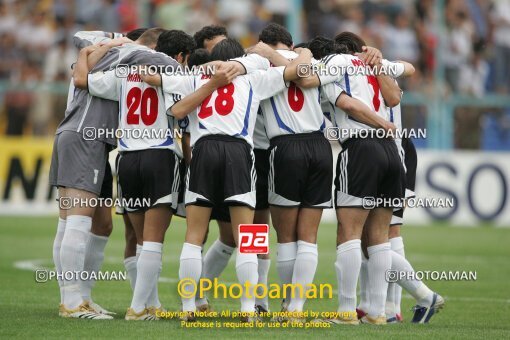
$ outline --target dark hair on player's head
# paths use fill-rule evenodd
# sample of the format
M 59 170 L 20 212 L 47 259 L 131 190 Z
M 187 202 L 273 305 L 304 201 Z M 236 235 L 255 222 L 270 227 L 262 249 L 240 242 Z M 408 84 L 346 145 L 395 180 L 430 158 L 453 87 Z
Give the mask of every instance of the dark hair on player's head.
M 208 26 L 205 26 L 197 32 L 195 33 L 193 37 L 196 43 L 198 49 L 199 48 L 204 48 L 204 41 L 206 40 L 210 40 L 218 36 L 223 36 L 228 37 L 227 31 L 225 27 L 217 25 L 212 25 Z
M 280 42 L 290 48 L 293 44 L 292 36 L 286 28 L 281 25 L 274 23 L 270 23 L 260 32 L 259 36 L 259 40 L 267 44 L 272 45 L 276 45 Z
M 166 30 L 162 28 L 150 28 L 152 29 L 148 29 L 139 36 L 137 40 L 141 45 L 147 46 L 156 45 L 157 42 L 161 34 L 162 34 L 167 31 Z
M 148 28 L 137 28 L 125 34 L 126 37 L 133 41 L 137 40 L 140 36 L 148 30 Z
M 308 48 L 309 46 L 309 42 L 304 42 L 294 45 L 294 49 L 299 48 Z
M 228 38 L 221 41 L 215 45 L 211 52 L 210 56 L 210 60 L 214 61 L 217 60 L 226 61 L 230 59 L 237 58 L 242 56 L 246 53 L 240 43 L 236 39 Z
M 206 49 L 202 48 L 198 48 L 192 52 L 188 58 L 187 64 L 189 68 L 195 67 L 201 65 L 202 65 L 210 61 L 210 57 L 209 53 Z
M 195 49 L 196 45 L 194 39 L 188 34 L 181 30 L 168 30 L 161 34 L 157 42 L 155 50 L 166 54 L 171 57 L 175 59 L 181 52 L 184 56 L 191 53 Z
M 347 49 L 347 53 L 351 54 L 364 52 L 363 51 L 361 46 L 366 46 L 366 44 L 364 40 L 359 36 L 354 33 L 350 32 L 342 32 L 335 37 L 335 42 L 339 45 L 344 45 Z
M 317 36 L 308 43 L 308 47 L 312 53 L 315 59 L 321 59 L 330 54 L 338 53 L 338 47 L 334 40 L 321 36 Z

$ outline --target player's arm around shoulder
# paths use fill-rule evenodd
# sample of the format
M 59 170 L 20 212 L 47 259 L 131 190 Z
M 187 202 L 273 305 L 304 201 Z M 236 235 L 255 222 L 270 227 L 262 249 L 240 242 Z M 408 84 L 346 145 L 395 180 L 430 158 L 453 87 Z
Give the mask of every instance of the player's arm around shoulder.
M 383 72 L 379 72 L 376 76 L 380 89 L 382 95 L 385 102 L 388 107 L 394 107 L 400 104 L 401 96 L 402 91 L 392 77 Z M 377 70 L 381 70 L 384 69 L 384 66 L 382 54 L 379 50 L 373 47 L 367 46 L 363 46 L 363 53 L 358 53 L 357 56 L 363 60 L 366 64 Z
M 267 44 L 261 41 L 260 41 L 255 45 L 249 48 L 245 51 L 249 54 L 244 58 L 255 58 L 259 60 L 259 64 L 264 67 L 260 69 L 267 69 L 271 64 L 276 67 L 281 66 L 286 66 L 291 62 L 276 50 L 271 47 Z
M 285 81 L 295 81 L 301 78 L 305 70 L 304 69 L 310 70 L 311 66 L 312 53 L 309 49 L 305 48 L 300 48 L 302 49 L 297 50 L 298 56 L 293 60 L 285 67 L 284 76 Z
M 109 41 L 112 39 L 119 38 L 123 36 L 121 33 L 110 32 L 98 31 L 79 31 L 74 34 L 73 38 L 73 42 L 76 48 L 81 49 L 87 46 L 92 45 L 99 43 L 104 43 Z
M 362 102 L 356 99 L 351 97 L 344 92 L 342 92 L 337 98 L 335 105 L 339 108 L 358 121 L 374 128 L 381 129 L 387 131 L 395 132 L 396 128 L 394 124 L 386 120 L 379 116 L 374 112 L 366 105 Z
M 176 102 L 170 107 L 170 111 L 173 116 L 178 119 L 182 119 L 197 108 L 202 102 L 218 88 L 226 85 L 232 82 L 239 73 L 236 68 L 228 65 L 220 65 L 210 80 L 195 91 Z
M 340 54 L 332 54 L 327 56 L 320 60 L 314 62 L 308 70 L 303 66 L 299 69 L 299 79 L 294 82 L 301 88 L 313 88 L 318 87 L 322 85 L 326 85 L 338 80 L 339 75 L 332 72 L 326 72 L 327 69 L 333 66 L 339 69 L 347 64 L 345 57 Z
M 88 46 L 80 50 L 78 58 L 73 70 L 73 78 L 74 86 L 78 88 L 84 89 L 88 89 L 88 76 L 89 72 L 96 64 L 107 52 L 110 49 L 128 42 L 132 42 L 127 38 L 118 38 L 110 41 L 106 44 L 102 45 L 97 44 Z
M 88 56 L 96 50 L 100 46 L 96 45 L 90 45 L 80 50 L 77 61 L 74 66 L 73 71 L 73 77 L 74 87 L 82 89 L 87 89 L 87 81 L 89 69 L 88 64 Z

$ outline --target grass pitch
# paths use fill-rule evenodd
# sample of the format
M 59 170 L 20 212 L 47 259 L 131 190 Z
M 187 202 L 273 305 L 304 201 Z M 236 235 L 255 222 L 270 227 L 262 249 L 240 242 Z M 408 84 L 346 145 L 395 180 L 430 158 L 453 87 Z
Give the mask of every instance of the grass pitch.
M 36 284 L 33 269 L 39 267 L 52 268 L 52 244 L 56 226 L 57 217 L 11 217 L 1 216 L 0 221 L 0 326 L 0 338 L 153 338 L 216 337 L 220 339 L 269 338 L 403 338 L 510 338 L 510 288 L 510 228 L 454 228 L 443 224 L 425 227 L 404 227 L 403 231 L 406 247 L 406 254 L 416 270 L 464 270 L 477 272 L 477 281 L 458 282 L 450 281 L 426 282 L 430 287 L 446 298 L 446 307 L 427 325 L 410 325 L 411 309 L 414 302 L 409 296 L 404 295 L 402 308 L 405 323 L 378 327 L 363 325 L 356 327 L 334 327 L 327 329 L 301 329 L 297 328 L 275 329 L 264 328 L 244 329 L 183 329 L 179 320 L 164 320 L 157 322 L 127 322 L 122 319 L 131 299 L 131 290 L 128 282 L 98 282 L 93 291 L 94 301 L 117 313 L 116 319 L 111 321 L 69 320 L 58 317 L 58 286 L 56 281 Z M 167 310 L 178 310 L 180 306 L 176 287 L 179 257 L 184 237 L 185 224 L 181 218 L 175 218 L 167 233 L 163 258 L 164 263 L 159 286 L 160 299 Z M 319 233 L 319 263 L 315 283 L 331 283 L 336 290 L 335 257 L 335 225 L 322 224 Z M 123 271 L 123 224 L 120 218 L 114 217 L 114 230 L 106 249 L 105 260 L 102 270 Z M 333 298 L 309 301 L 305 308 L 318 311 L 335 311 L 337 304 L 336 292 Z M 215 299 L 210 302 L 216 311 L 239 308 L 238 301 L 227 299 Z M 236 278 L 232 259 L 220 280 L 224 282 L 235 282 Z M 279 282 L 273 261 L 270 271 L 270 282 Z M 217 229 L 213 221 L 207 246 L 216 238 Z M 271 310 L 278 311 L 280 301 L 271 301 Z M 274 232 L 271 236 L 273 251 L 275 237 Z

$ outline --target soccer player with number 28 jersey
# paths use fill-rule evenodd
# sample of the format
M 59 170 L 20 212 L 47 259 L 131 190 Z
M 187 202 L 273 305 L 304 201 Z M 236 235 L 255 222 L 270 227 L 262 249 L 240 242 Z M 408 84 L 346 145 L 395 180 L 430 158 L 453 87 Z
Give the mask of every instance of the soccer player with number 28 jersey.
M 207 75 L 197 76 L 174 76 L 162 75 L 162 86 L 164 91 L 169 94 L 169 106 L 173 115 L 180 119 L 189 114 L 190 121 L 191 143 L 193 148 L 190 168 L 187 177 L 188 184 L 186 193 L 187 229 L 186 238 L 181 255 L 179 278 L 190 278 L 197 282 L 200 278 L 202 262 L 201 248 L 208 225 L 211 207 L 222 202 L 229 205 L 234 237 L 238 243 L 238 225 L 252 223 L 256 201 L 253 144 L 253 132 L 260 101 L 268 98 L 285 89 L 285 81 L 291 81 L 297 78 L 297 64 L 310 62 L 311 54 L 306 49 L 295 62 L 284 68 L 272 68 L 266 71 L 257 71 L 236 78 L 229 84 L 213 91 L 207 84 L 209 80 Z M 248 254 L 238 253 L 236 260 L 236 269 L 239 281 L 243 285 L 247 282 L 254 284 L 258 281 L 258 263 L 256 254 Z M 224 61 L 243 55 L 244 51 L 236 40 L 226 39 L 217 44 L 212 50 L 211 59 Z M 249 292 L 244 292 L 241 298 L 241 311 L 249 313 L 243 320 L 253 320 L 255 308 L 254 288 Z M 189 319 L 193 318 L 195 303 L 194 298 L 182 298 L 183 311 L 189 312 Z M 176 103 L 179 97 L 184 98 Z

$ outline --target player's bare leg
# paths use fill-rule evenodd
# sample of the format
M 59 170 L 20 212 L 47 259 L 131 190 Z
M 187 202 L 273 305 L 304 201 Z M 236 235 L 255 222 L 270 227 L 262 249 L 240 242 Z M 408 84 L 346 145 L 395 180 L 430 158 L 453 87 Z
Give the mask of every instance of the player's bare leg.
M 317 239 L 317 234 L 323 210 L 310 208 L 301 208 L 299 211 L 297 226 L 298 241 L 297 242 L 297 250 L 292 279 L 292 284 L 303 287 L 303 295 L 293 297 L 287 309 L 292 312 L 299 312 L 303 311 L 303 307 L 306 300 L 304 288 L 313 282 L 318 262 Z
M 124 214 L 122 215 L 125 227 L 125 239 L 126 243 L 124 253 L 124 264 L 129 277 L 131 287 L 133 292 L 136 284 L 137 266 L 137 239 L 135 231 L 133 225 L 130 220 L 128 214 Z
M 297 252 L 297 223 L 299 212 L 299 207 L 291 208 L 272 206 L 270 208 L 272 222 L 277 234 L 277 269 L 281 283 L 284 284 L 288 284 L 292 282 L 292 279 Z M 282 310 L 286 311 L 291 299 L 291 289 L 286 289 L 284 300 L 282 303 Z
M 356 315 L 356 289 L 361 263 L 361 237 L 364 224 L 370 211 L 360 208 L 350 208 L 345 207 L 336 209 L 338 223 L 337 232 L 337 253 L 335 265 L 337 275 L 339 304 L 338 311 L 342 313 L 341 323 L 357 324 L 358 322 Z
M 386 324 L 385 306 L 388 286 L 386 278 L 386 272 L 391 269 L 391 261 L 392 257 L 390 245 L 388 241 L 388 234 L 392 213 L 392 208 L 376 208 L 370 212 L 366 222 L 368 241 L 367 249 L 368 257 L 367 270 L 368 268 L 369 306 L 366 316 L 362 319 L 374 324 Z
M 227 245 L 234 248 L 236 247 L 236 242 L 233 234 L 232 233 L 232 225 L 230 222 L 222 221 L 217 221 L 219 229 L 219 240 L 226 245 Z
M 111 208 L 109 207 L 97 207 L 92 220 L 92 226 L 87 245 L 83 270 L 90 273 L 94 272 L 97 274 L 101 268 L 104 258 L 104 251 L 113 227 L 112 223 Z M 81 292 L 83 300 L 89 303 L 90 306 L 98 312 L 105 314 L 112 314 L 112 313 L 92 301 L 91 292 L 96 280 L 88 280 L 86 281 L 81 281 Z
M 269 254 L 258 254 L 258 283 L 266 286 L 267 288 L 268 275 L 271 261 Z M 253 224 L 265 224 L 269 225 L 270 221 L 270 213 L 269 209 L 259 209 L 255 211 Z M 256 308 L 258 312 L 269 312 L 269 304 L 267 294 L 263 299 L 256 298 Z M 257 295 L 259 296 L 263 293 L 259 290 Z
M 194 280 L 197 285 L 202 273 L 202 247 L 209 225 L 209 221 L 212 209 L 213 208 L 194 205 L 188 205 L 186 208 L 186 220 L 187 226 L 185 240 L 180 257 L 179 280 L 188 279 Z M 196 311 L 196 303 L 195 296 L 190 297 L 181 297 L 183 311 L 192 313 Z M 186 321 L 191 321 L 195 318 L 191 314 Z M 193 290 L 191 285 L 187 285 L 190 294 Z
M 142 245 L 143 243 L 144 230 L 145 216 L 144 212 L 140 211 L 137 211 L 133 212 L 129 212 L 127 215 L 136 237 L 137 243 L 137 244 Z

